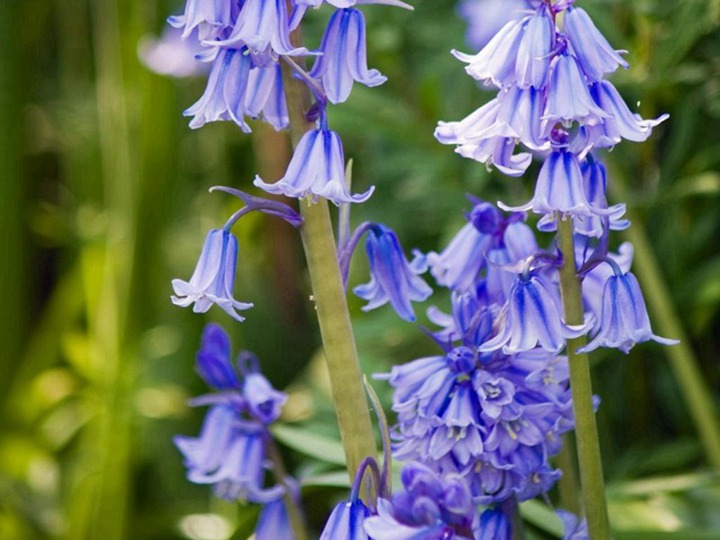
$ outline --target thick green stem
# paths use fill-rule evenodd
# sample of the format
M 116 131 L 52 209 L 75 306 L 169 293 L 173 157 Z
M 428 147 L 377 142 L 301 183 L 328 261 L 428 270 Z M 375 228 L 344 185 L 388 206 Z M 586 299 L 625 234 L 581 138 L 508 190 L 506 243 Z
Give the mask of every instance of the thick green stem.
M 337 252 L 327 200 L 321 199 L 312 205 L 301 201 L 301 213 L 305 221 L 301 231 L 321 334 L 334 402 L 350 480 L 354 478 L 357 468 L 366 457 L 374 457 L 377 452 L 373 434 L 369 408 L 363 387 L 361 372 L 344 289 L 338 264 Z M 295 146 L 304 133 L 314 128 L 314 124 L 308 122 L 304 114 L 309 104 L 309 94 L 303 83 L 292 77 L 287 66 L 283 64 L 283 75 L 287 96 L 293 146 Z
M 557 463 L 562 472 L 562 476 L 558 482 L 559 498 L 560 506 L 565 509 L 575 514 L 581 513 L 579 484 L 574 452 L 572 450 L 575 444 L 571 433 L 567 433 L 564 438 L 563 445 L 560 452 L 557 457 Z
M 586 343 L 585 336 L 567 340 L 567 352 L 569 364 L 579 468 L 585 514 L 587 519 L 589 536 L 593 540 L 609 540 L 610 535 L 599 442 L 595 416 L 588 355 L 576 351 Z M 584 319 L 580 281 L 577 276 L 576 269 L 572 220 L 558 217 L 558 233 L 559 243 L 564 259 L 560 274 L 565 320 L 568 325 L 582 325 Z

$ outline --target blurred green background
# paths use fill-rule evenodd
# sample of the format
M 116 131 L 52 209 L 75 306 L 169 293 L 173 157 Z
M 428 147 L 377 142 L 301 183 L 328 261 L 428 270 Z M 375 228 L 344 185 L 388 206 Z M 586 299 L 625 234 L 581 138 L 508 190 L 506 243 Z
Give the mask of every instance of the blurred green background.
M 204 411 L 187 408 L 185 400 L 206 390 L 194 371 L 194 355 L 203 324 L 214 319 L 231 331 L 235 347 L 256 351 L 270 380 L 293 394 L 284 420 L 314 437 L 337 437 L 321 371 L 310 363 L 319 346 L 299 239 L 286 225 L 251 215 L 235 229 L 241 243 L 236 298 L 257 304 L 240 326 L 214 309 L 203 317 L 170 305 L 171 278 L 189 278 L 207 230 L 222 225 L 237 203 L 206 189 L 217 184 L 249 189 L 256 171 L 278 179 L 288 148 L 283 137 L 258 126 L 251 138 L 230 124 L 213 124 L 192 132 L 181 114 L 204 91 L 203 79 L 175 80 L 151 73 L 138 61 L 138 41 L 161 32 L 166 15 L 181 12 L 179 2 L 152 0 L 0 0 L 0 443 L 0 539 L 220 539 L 250 535 L 256 511 L 212 500 L 207 487 L 188 484 L 172 434 L 196 434 Z M 644 287 L 656 333 L 685 339 L 679 353 L 650 344 L 637 347 L 627 357 L 612 351 L 594 354 L 595 389 L 602 399 L 599 418 L 613 523 L 620 538 L 720 538 L 720 456 L 707 453 L 683 394 L 679 366 L 695 365 L 708 390 L 706 430 L 717 424 L 720 366 L 720 1 L 716 0 L 584 0 L 582 5 L 616 48 L 627 49 L 631 67 L 611 79 L 644 116 L 672 115 L 645 144 L 623 143 L 607 155 L 612 196 L 629 204 L 638 259 L 635 269 Z M 503 178 L 437 144 L 432 135 L 437 120 L 459 120 L 487 99 L 448 51 L 463 49 L 465 27 L 452 0 L 415 0 L 415 13 L 378 6 L 367 7 L 369 64 L 390 77 L 382 88 L 356 88 L 347 105 L 331 109 L 331 125 L 342 135 L 358 189 L 374 183 L 378 190 L 369 202 L 354 209 L 353 221 L 379 220 L 396 229 L 407 248 L 440 249 L 463 223 L 467 192 L 489 199 L 527 200 L 532 181 Z M 370 373 L 435 351 L 415 326 L 400 322 L 387 307 L 365 315 L 354 297 L 350 301 L 364 369 Z M 311 459 L 320 439 L 304 448 L 296 436 L 285 434 L 289 464 L 309 477 L 338 469 Z M 307 488 L 310 522 L 316 526 L 342 492 L 319 481 Z M 317 46 L 330 9 L 311 14 L 305 33 L 308 44 Z M 351 273 L 351 286 L 368 279 L 360 256 Z M 530 534 L 546 539 L 541 517 Z M 382 384 L 374 384 L 383 398 L 389 397 Z

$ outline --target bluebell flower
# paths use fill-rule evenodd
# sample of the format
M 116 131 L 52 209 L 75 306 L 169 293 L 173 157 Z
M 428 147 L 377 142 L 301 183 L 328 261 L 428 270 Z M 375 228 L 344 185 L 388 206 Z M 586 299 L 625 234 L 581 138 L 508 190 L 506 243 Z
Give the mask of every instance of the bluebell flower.
M 296 538 L 291 525 L 285 502 L 281 497 L 264 504 L 260 513 L 254 534 L 254 540 L 295 540 Z
M 516 63 L 521 43 L 530 17 L 527 16 L 519 20 L 513 20 L 509 22 L 475 55 L 469 55 L 453 50 L 452 54 L 461 61 L 468 64 L 465 69 L 470 76 L 477 80 L 491 83 L 500 88 L 506 88 L 513 84 L 517 81 L 516 70 Z
M 518 87 L 523 88 L 533 87 L 537 89 L 543 88 L 546 84 L 552 49 L 555 44 L 555 29 L 552 17 L 548 9 L 544 6 L 530 17 L 524 29 L 524 35 L 520 43 L 515 68 Z
M 404 467 L 401 476 L 404 490 L 394 495 L 391 500 L 382 498 L 378 499 L 378 515 L 365 519 L 365 530 L 369 536 L 375 540 L 456 540 L 473 538 L 472 526 L 474 515 L 474 507 L 468 488 L 460 478 L 443 477 L 419 463 L 410 463 Z
M 269 435 L 266 425 L 277 419 L 280 409 L 286 398 L 285 394 L 274 389 L 259 371 L 257 359 L 249 353 L 240 353 L 237 369 L 232 363 L 229 339 L 226 333 L 220 326 L 211 324 L 206 327 L 203 333 L 201 347 L 197 355 L 197 369 L 202 377 L 216 392 L 193 399 L 190 404 L 196 406 L 210 405 L 198 437 L 176 436 L 173 441 L 183 455 L 189 481 L 201 484 L 212 484 L 217 496 L 233 500 L 239 499 L 260 503 L 266 503 L 281 497 L 285 491 L 285 487 L 280 485 L 265 486 L 265 474 L 268 464 L 266 445 Z
M 308 54 L 308 50 L 303 47 L 292 47 L 289 34 L 290 30 L 287 9 L 287 2 L 283 0 L 245 0 L 231 33 L 226 39 L 204 43 L 212 46 L 240 48 L 245 45 L 251 51 L 261 53 L 270 48 L 278 55 L 286 55 L 290 56 Z
M 269 193 L 280 194 L 295 198 L 310 197 L 315 200 L 319 197 L 325 198 L 336 204 L 365 202 L 372 194 L 374 187 L 370 187 L 365 193 L 352 195 L 348 192 L 345 173 L 345 162 L 341 140 L 335 132 L 325 129 L 308 131 L 299 142 L 284 177 L 272 184 L 265 183 L 258 175 L 254 180 L 254 184 Z
M 492 351 L 502 348 L 506 355 L 530 350 L 539 345 L 544 350 L 556 354 L 561 351 L 567 338 L 579 337 L 588 331 L 589 326 L 570 327 L 562 321 L 559 299 L 556 288 L 548 284 L 541 274 L 521 274 L 517 278 L 506 307 L 505 316 L 498 334 L 490 340 L 480 346 L 479 351 Z
M 171 25 L 177 28 L 182 28 L 182 38 L 188 38 L 195 29 L 199 27 L 202 35 L 207 27 L 218 29 L 228 28 L 233 24 L 239 9 L 239 2 L 236 0 L 187 0 L 183 15 L 169 17 L 168 21 Z
M 563 23 L 565 32 L 569 39 L 574 53 L 587 77 L 592 81 L 600 81 L 604 74 L 613 72 L 620 66 L 627 68 L 629 64 L 620 56 L 619 51 L 614 50 L 599 31 L 585 11 L 581 8 L 569 7 L 564 13 Z
M 558 212 L 575 216 L 590 216 L 594 214 L 603 215 L 611 214 L 615 211 L 593 207 L 588 200 L 583 181 L 583 176 L 580 164 L 576 156 L 566 148 L 561 147 L 553 150 L 545 160 L 538 176 L 533 199 L 524 205 L 512 207 L 502 203 L 498 203 L 504 210 L 517 212 L 530 210 L 534 213 L 547 214 Z
M 595 103 L 589 91 L 585 80 L 575 57 L 566 52 L 555 56 L 551 63 L 549 81 L 547 89 L 547 101 L 543 117 L 545 122 L 544 132 L 549 132 L 556 123 L 561 122 L 567 123 L 576 121 L 584 125 L 594 125 L 599 124 L 610 115 Z
M 475 540 L 512 540 L 513 536 L 512 524 L 501 507 L 486 508 L 480 516 L 479 522 L 475 530 Z
M 626 353 L 637 343 L 652 340 L 665 345 L 677 344 L 678 340 L 663 338 L 652 333 L 649 318 L 642 293 L 636 278 L 632 273 L 622 273 L 618 271 L 609 277 L 605 285 L 602 298 L 602 309 L 599 326 L 599 331 L 587 345 L 578 352 L 590 352 L 601 346 L 611 348 L 617 348 Z
M 245 98 L 245 107 L 244 114 L 253 118 L 260 118 L 278 130 L 286 129 L 289 125 L 289 119 L 283 80 L 279 63 L 275 62 L 265 67 L 259 67 L 250 70 Z
M 208 233 L 199 259 L 196 268 L 188 282 L 178 279 L 173 279 L 172 284 L 175 294 L 171 299 L 174 304 L 183 307 L 194 304 L 193 311 L 197 313 L 204 313 L 215 303 L 232 317 L 239 321 L 244 321 L 243 317 L 238 314 L 237 310 L 246 310 L 253 307 L 253 303 L 244 303 L 234 300 L 232 292 L 235 276 L 238 248 L 237 239 L 229 231 L 214 229 Z
M 491 138 L 479 140 L 478 142 L 465 143 L 456 148 L 456 152 L 465 157 L 484 163 L 490 168 L 493 166 L 504 174 L 513 177 L 521 176 L 527 169 L 532 161 L 532 154 L 524 152 L 515 154 L 516 140 L 511 137 L 495 137 Z
M 207 65 L 197 61 L 194 57 L 204 49 L 196 40 L 182 38 L 180 30 L 172 27 L 166 27 L 159 39 L 148 35 L 142 38 L 138 46 L 138 55 L 143 64 L 154 73 L 180 78 L 185 78 L 204 74 L 207 70 Z
M 329 22 L 321 44 L 322 55 L 317 57 L 310 73 L 311 77 L 319 79 L 329 101 L 335 104 L 345 102 L 351 93 L 354 80 L 372 88 L 383 83 L 388 79 L 375 69 L 368 70 L 366 55 L 365 21 L 363 13 L 356 9 L 340 9 L 333 14 Z
M 367 312 L 389 302 L 400 317 L 408 321 L 414 321 L 415 317 L 411 302 L 415 301 L 422 302 L 432 294 L 432 290 L 419 275 L 428 270 L 424 256 L 417 252 L 412 262 L 407 260 L 396 234 L 389 228 L 381 224 L 374 224 L 367 233 L 366 248 L 371 277 L 370 282 L 356 287 L 352 290 L 356 295 L 369 302 L 362 309 Z
M 369 538 L 364 528 L 365 521 L 371 514 L 370 510 L 366 507 L 362 500 L 358 499 L 354 501 L 343 501 L 337 504 L 330 515 L 324 527 L 319 540 L 368 540 Z
M 594 323 L 589 335 L 594 335 L 598 332 L 602 320 L 603 300 L 603 295 L 606 284 L 614 272 L 612 264 L 599 264 L 584 274 L 582 282 L 582 293 L 585 310 L 593 315 Z M 619 247 L 617 253 L 607 252 L 606 256 L 624 273 L 628 273 L 631 269 L 634 253 L 634 249 L 631 243 L 623 242 Z M 576 248 L 576 260 L 584 262 L 585 254 L 581 249 L 579 242 Z
M 670 115 L 664 114 L 653 120 L 642 119 L 639 115 L 630 111 L 627 105 L 614 86 L 608 81 L 603 81 L 590 86 L 590 92 L 594 100 L 607 114 L 601 123 L 591 125 L 584 128 L 587 132 L 588 143 L 598 148 L 611 147 L 624 139 L 636 142 L 643 142 L 652 134 L 652 128 L 666 120 Z
M 193 117 L 189 125 L 194 129 L 200 128 L 208 122 L 233 120 L 246 134 L 252 131 L 244 120 L 245 108 L 245 98 L 251 66 L 251 60 L 244 50 L 238 49 L 220 49 L 213 62 L 205 92 L 197 102 L 184 111 L 184 115 Z
M 210 408 L 207 414 L 199 438 L 176 436 L 173 441 L 183 455 L 189 482 L 214 485 L 214 492 L 217 496 L 231 500 L 239 499 L 254 502 L 262 502 L 276 498 L 283 493 L 284 487 L 277 485 L 265 489 L 264 482 L 266 460 L 264 446 L 264 432 L 260 425 L 239 422 L 237 414 L 232 408 L 224 405 L 217 405 Z
M 485 267 L 487 250 L 492 246 L 492 236 L 480 233 L 472 223 L 466 223 L 441 253 L 429 252 L 427 256 L 427 262 L 431 273 L 438 284 L 453 290 L 465 291 L 474 288 L 479 272 Z

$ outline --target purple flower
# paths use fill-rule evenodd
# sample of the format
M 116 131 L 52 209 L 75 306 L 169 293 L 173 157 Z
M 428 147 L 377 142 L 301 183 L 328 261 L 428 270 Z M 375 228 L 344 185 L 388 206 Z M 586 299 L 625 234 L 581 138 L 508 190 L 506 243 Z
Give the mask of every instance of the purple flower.
M 557 122 L 569 122 L 576 121 L 584 125 L 597 125 L 610 115 L 596 104 L 589 92 L 576 58 L 566 52 L 557 56 L 551 61 L 550 76 L 547 92 L 547 103 L 544 113 L 545 127 L 544 131 L 548 133 Z
M 303 47 L 294 48 L 290 41 L 287 8 L 287 2 L 283 0 L 245 0 L 232 31 L 226 39 L 206 42 L 206 45 L 225 47 L 238 47 L 247 46 L 249 50 L 258 53 L 262 53 L 270 47 L 277 55 L 301 55 L 308 54 L 308 50 Z
M 365 532 L 364 525 L 366 520 L 371 515 L 370 511 L 360 499 L 353 501 L 342 501 L 335 506 L 324 527 L 319 540 L 369 540 L 368 534 Z
M 202 32 L 206 31 L 208 27 L 217 29 L 221 29 L 229 27 L 233 24 L 238 11 L 238 0 L 187 0 L 183 15 L 170 17 L 168 21 L 172 26 L 183 29 L 182 38 L 188 38 L 195 28 L 199 27 Z
M 295 535 L 292 528 L 285 503 L 284 498 L 278 498 L 263 505 L 262 509 L 259 516 L 254 535 L 254 540 L 295 540 Z
M 475 540 L 512 540 L 513 536 L 512 524 L 500 507 L 485 509 L 480 517 L 479 523 L 475 531 Z
M 197 313 L 203 313 L 209 310 L 212 304 L 216 304 L 232 317 L 239 321 L 245 320 L 236 312 L 254 307 L 252 303 L 244 303 L 236 301 L 233 297 L 232 290 L 234 283 L 238 249 L 237 239 L 229 231 L 213 229 L 208 234 L 195 270 L 188 282 L 178 279 L 171 281 L 176 296 L 171 297 L 173 303 L 182 307 L 186 307 L 194 303 L 193 311 Z
M 670 115 L 664 114 L 653 120 L 644 120 L 637 114 L 631 112 L 627 105 L 614 86 L 608 81 L 602 81 L 591 86 L 590 91 L 594 100 L 607 114 L 602 123 L 585 127 L 589 141 L 595 147 L 601 148 L 606 147 L 612 147 L 623 139 L 638 142 L 645 141 L 651 134 L 652 128 L 666 120 Z
M 473 288 L 479 273 L 486 263 L 486 252 L 492 244 L 492 239 L 490 235 L 480 233 L 472 223 L 467 223 L 453 238 L 444 250 L 439 254 L 433 252 L 427 253 L 427 260 L 431 273 L 439 285 L 455 290 L 469 290 Z
M 391 500 L 378 499 L 378 515 L 367 518 L 365 522 L 365 532 L 375 540 L 456 540 L 473 538 L 472 527 L 474 508 L 468 488 L 460 478 L 441 476 L 421 464 L 411 463 L 404 467 L 401 476 L 404 490 L 394 495 Z
M 425 301 L 432 293 L 432 289 L 418 276 L 427 270 L 427 265 L 423 256 L 416 252 L 414 260 L 408 263 L 396 234 L 392 230 L 381 224 L 374 224 L 367 232 L 366 248 L 371 276 L 370 283 L 354 287 L 354 294 L 369 302 L 362 309 L 367 312 L 389 302 L 400 317 L 408 321 L 414 321 L 415 317 L 411 301 Z
M 518 87 L 523 88 L 533 87 L 539 90 L 545 86 L 551 57 L 551 51 L 554 45 L 555 31 L 554 23 L 548 10 L 544 6 L 528 20 L 522 40 L 519 47 L 517 59 L 515 67 Z
M 231 362 L 231 349 L 229 337 L 222 327 L 216 324 L 207 324 L 203 332 L 200 349 L 197 354 L 197 370 L 205 382 L 210 386 L 220 391 L 240 389 L 241 385 L 236 371 Z
M 604 74 L 613 72 L 620 66 L 627 68 L 628 64 L 609 44 L 599 31 L 585 11 L 581 8 L 569 7 L 564 13 L 564 29 L 570 41 L 574 53 L 588 78 L 593 81 L 600 81 Z
M 201 484 L 213 484 L 216 496 L 231 500 L 240 499 L 255 502 L 262 502 L 276 498 L 283 493 L 284 488 L 278 485 L 264 489 L 265 464 L 264 435 L 262 426 L 238 422 L 237 413 L 231 408 L 220 404 L 209 409 L 202 427 L 200 436 L 196 438 L 181 436 L 176 436 L 173 441 L 183 455 L 185 465 L 188 469 L 187 476 L 190 482 Z
M 587 521 L 584 519 L 581 520 L 575 515 L 570 512 L 563 510 L 557 510 L 556 513 L 561 519 L 564 527 L 564 531 L 562 540 L 588 540 L 589 536 L 587 528 Z
M 311 197 L 315 200 L 319 197 L 323 197 L 338 205 L 344 203 L 358 203 L 366 201 L 375 189 L 371 187 L 363 194 L 351 195 L 347 189 L 344 156 L 341 140 L 336 133 L 327 129 L 308 131 L 300 141 L 291 160 L 285 176 L 274 184 L 267 184 L 257 175 L 253 184 L 270 193 L 281 194 L 294 198 Z
M 664 338 L 654 335 L 651 330 L 649 318 L 643 297 L 637 280 L 632 273 L 621 273 L 618 268 L 615 274 L 610 276 L 605 285 L 602 298 L 602 308 L 599 331 L 587 345 L 578 352 L 590 352 L 601 346 L 611 348 L 618 348 L 626 353 L 637 343 L 652 340 L 665 345 L 678 344 L 678 340 Z
M 244 104 L 245 106 L 244 114 L 253 118 L 260 118 L 278 130 L 286 129 L 289 125 L 289 120 L 285 94 L 280 65 L 277 61 L 265 67 L 259 67 L 250 70 Z
M 330 102 L 335 104 L 345 102 L 350 94 L 355 80 L 367 86 L 373 87 L 384 83 L 388 79 L 375 69 L 368 70 L 366 56 L 365 20 L 363 13 L 356 9 L 342 9 L 336 11 L 331 17 L 321 45 L 322 55 L 317 58 L 309 76 L 320 80 Z
M 615 211 L 592 207 L 588 201 L 583 181 L 582 171 L 577 157 L 565 148 L 558 148 L 553 150 L 543 164 L 538 177 L 533 199 L 524 205 L 516 207 L 511 207 L 499 202 L 500 207 L 507 211 L 517 212 L 530 210 L 534 213 L 549 214 L 556 212 L 578 216 L 590 216 L 594 214 L 607 215 Z
M 545 282 L 539 273 L 535 275 L 521 275 L 517 278 L 506 307 L 505 317 L 500 330 L 494 338 L 480 346 L 479 351 L 493 351 L 502 348 L 506 355 L 530 350 L 539 345 L 543 350 L 556 354 L 564 347 L 566 338 L 575 338 L 587 332 L 588 326 L 572 327 L 568 326 L 562 321 L 558 295 L 555 288 Z
M 500 88 L 506 88 L 516 82 L 516 62 L 527 24 L 530 17 L 524 17 L 523 19 L 509 21 L 476 55 L 469 55 L 455 51 L 451 53 L 458 59 L 468 64 L 465 69 L 470 76 L 477 80 L 491 83 Z

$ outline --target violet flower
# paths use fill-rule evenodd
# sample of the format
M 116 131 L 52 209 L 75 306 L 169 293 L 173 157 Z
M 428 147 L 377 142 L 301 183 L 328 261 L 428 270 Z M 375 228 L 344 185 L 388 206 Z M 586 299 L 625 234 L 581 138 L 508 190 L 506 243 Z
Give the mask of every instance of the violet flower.
M 356 9 L 340 9 L 335 12 L 330 19 L 320 47 L 322 55 L 318 56 L 309 75 L 314 78 L 319 79 L 329 101 L 335 104 L 345 102 L 349 96 L 355 81 L 370 87 L 378 86 L 388 79 L 375 69 L 368 70 L 366 56 L 365 20 L 362 12 Z
M 184 307 L 194 304 L 193 311 L 197 313 L 207 312 L 212 305 L 216 304 L 232 317 L 241 322 L 245 319 L 238 314 L 237 310 L 246 310 L 253 307 L 253 303 L 244 303 L 234 300 L 232 292 L 235 276 L 238 248 L 238 242 L 234 235 L 226 230 L 213 229 L 208 234 L 195 270 L 188 282 L 178 279 L 171 280 L 175 295 L 171 297 L 173 304 Z

